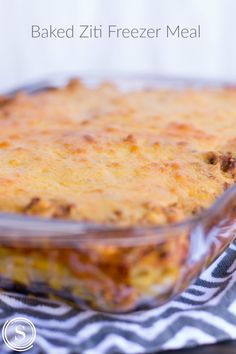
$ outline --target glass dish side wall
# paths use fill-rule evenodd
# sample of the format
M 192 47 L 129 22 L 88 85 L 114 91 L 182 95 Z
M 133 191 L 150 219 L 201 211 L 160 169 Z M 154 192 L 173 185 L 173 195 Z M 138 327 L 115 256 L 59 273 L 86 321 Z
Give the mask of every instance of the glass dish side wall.
M 165 302 L 185 289 L 195 278 L 235 237 L 236 205 L 235 186 L 232 191 L 228 191 L 227 195 L 220 199 L 214 209 L 200 220 L 193 223 L 186 223 L 178 227 L 170 226 L 154 231 L 150 229 L 142 230 L 141 237 L 148 242 L 139 243 L 139 238 L 134 231 L 132 235 L 127 231 L 115 243 L 113 231 L 106 235 L 106 239 L 111 239 L 109 243 L 97 241 L 104 236 L 103 232 L 86 234 L 87 242 L 80 242 L 80 234 L 76 243 L 66 245 L 60 243 L 60 240 L 46 235 L 35 244 L 34 234 L 27 238 L 22 237 L 6 239 L 1 232 L 0 262 L 1 288 L 7 290 L 23 292 L 61 300 L 82 308 L 117 313 L 155 307 Z M 129 244 L 125 243 L 126 237 L 130 240 Z

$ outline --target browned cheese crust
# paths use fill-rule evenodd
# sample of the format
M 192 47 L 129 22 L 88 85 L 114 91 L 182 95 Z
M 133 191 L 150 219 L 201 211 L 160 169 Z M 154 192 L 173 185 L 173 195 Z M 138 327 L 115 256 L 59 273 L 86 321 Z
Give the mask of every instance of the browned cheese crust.
M 1 98 L 0 103 L 0 211 L 21 213 L 40 216 L 119 225 L 151 225 L 171 223 L 190 217 L 209 207 L 224 190 L 234 183 L 236 176 L 236 91 L 232 89 L 170 90 L 147 90 L 128 92 L 123 92 L 111 85 L 105 84 L 95 89 L 89 89 L 78 81 L 73 81 L 67 87 L 31 95 L 20 93 L 10 100 Z

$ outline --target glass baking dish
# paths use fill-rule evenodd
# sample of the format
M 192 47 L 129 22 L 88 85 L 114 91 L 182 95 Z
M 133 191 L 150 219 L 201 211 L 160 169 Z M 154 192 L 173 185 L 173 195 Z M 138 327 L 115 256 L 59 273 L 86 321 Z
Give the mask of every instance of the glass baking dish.
M 185 221 L 165 226 L 128 228 L 99 225 L 87 223 L 37 218 L 12 214 L 0 213 L 0 288 L 6 291 L 12 291 L 60 300 L 83 309 L 92 309 L 106 312 L 119 313 L 151 308 L 158 306 L 171 299 L 182 291 L 199 275 L 201 271 L 217 257 L 235 237 L 236 225 L 236 186 L 232 186 L 207 210 L 201 214 Z M 113 81 L 124 89 L 137 88 L 155 86 L 178 88 L 185 87 L 187 83 L 180 80 L 146 80 L 141 79 L 129 80 L 109 79 L 105 81 Z M 56 79 L 23 88 L 31 93 L 51 87 L 58 87 L 65 84 L 67 79 Z M 101 79 L 85 80 L 87 85 L 93 85 L 102 80 Z M 187 86 L 198 86 L 203 84 L 189 82 Z

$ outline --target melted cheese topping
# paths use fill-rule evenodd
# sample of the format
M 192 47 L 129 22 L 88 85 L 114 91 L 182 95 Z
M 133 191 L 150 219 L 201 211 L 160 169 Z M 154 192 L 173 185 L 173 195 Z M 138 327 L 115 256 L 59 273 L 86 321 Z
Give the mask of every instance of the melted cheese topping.
M 95 89 L 88 89 L 76 80 L 63 89 L 51 90 L 31 96 L 21 92 L 13 99 L 9 100 L 2 98 L 0 102 L 0 210 L 35 215 L 123 225 L 148 225 L 169 223 L 182 220 L 209 207 L 222 192 L 235 181 L 236 131 L 236 91 L 227 89 L 217 90 L 196 90 L 174 91 L 152 90 L 123 93 L 116 88 L 107 84 Z

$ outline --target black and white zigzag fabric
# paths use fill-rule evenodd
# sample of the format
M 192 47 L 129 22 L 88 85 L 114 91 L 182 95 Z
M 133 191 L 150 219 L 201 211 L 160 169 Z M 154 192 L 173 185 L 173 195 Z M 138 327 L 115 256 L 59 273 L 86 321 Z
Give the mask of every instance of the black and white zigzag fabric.
M 47 303 L 42 301 L 31 300 L 17 296 L 4 294 L 0 295 L 0 322 L 2 327 L 8 318 L 23 317 L 30 319 L 36 327 L 37 335 L 33 348 L 29 350 L 30 354 L 119 354 L 123 353 L 128 354 L 148 353 L 214 343 L 223 340 L 236 339 L 236 240 L 200 277 L 192 286 L 176 299 L 157 309 L 125 315 L 110 315 L 93 312 L 79 312 L 67 306 Z M 11 353 L 1 339 L 0 348 L 0 354 Z

